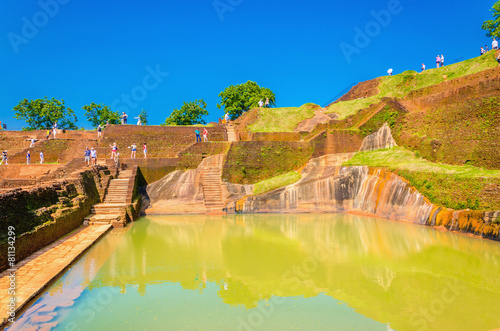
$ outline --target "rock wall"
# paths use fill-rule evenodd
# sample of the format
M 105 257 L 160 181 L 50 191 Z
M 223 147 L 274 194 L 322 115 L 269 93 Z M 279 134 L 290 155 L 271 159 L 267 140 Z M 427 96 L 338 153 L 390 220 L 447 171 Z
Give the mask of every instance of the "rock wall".
M 19 189 L 0 194 L 0 225 L 1 229 L 0 246 L 0 251 L 7 252 L 8 243 L 6 237 L 9 226 L 14 227 L 16 235 L 16 261 L 19 261 L 79 227 L 83 221 L 84 217 L 88 215 L 93 204 L 99 202 L 109 179 L 103 170 L 93 169 L 79 173 L 77 178 L 72 178 L 43 187 L 38 187 L 27 189 Z M 0 272 L 7 268 L 7 254 L 2 254 L 0 258 Z
M 157 214 L 203 214 L 206 212 L 202 182 L 202 173 L 208 167 L 221 166 L 223 162 L 223 154 L 206 157 L 196 169 L 182 170 L 173 171 L 161 179 L 148 185 L 142 192 L 144 203 L 142 212 L 148 215 Z M 253 189 L 253 185 L 243 185 L 227 183 L 223 183 L 222 193 L 224 202 L 231 201 L 235 201 L 251 194 Z
M 471 233 L 500 241 L 500 233 L 499 212 L 486 212 L 466 210 L 458 211 L 435 206 L 404 179 L 384 169 L 370 168 L 364 166 L 350 167 L 342 167 L 342 154 L 335 158 L 331 156 L 311 160 L 303 171 L 301 180 L 294 184 L 257 196 L 250 196 L 237 201 L 229 202 L 227 206 L 228 212 L 256 213 L 300 213 L 323 212 L 351 212 L 426 225 L 443 226 L 449 230 Z M 349 156 L 344 154 L 344 159 Z
M 360 151 L 372 151 L 387 148 L 391 148 L 397 145 L 395 141 L 392 136 L 390 127 L 386 122 L 378 131 L 366 136 L 360 148 Z

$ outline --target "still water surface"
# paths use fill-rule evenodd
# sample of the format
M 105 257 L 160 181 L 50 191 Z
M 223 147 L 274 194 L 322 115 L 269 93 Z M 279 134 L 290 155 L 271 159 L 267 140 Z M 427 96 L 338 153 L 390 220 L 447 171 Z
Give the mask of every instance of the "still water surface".
M 142 218 L 127 228 L 113 230 L 89 251 L 58 280 L 43 293 L 10 330 L 19 330 L 31 327 L 47 327 L 56 330 L 415 330 L 488 330 L 500 328 L 500 243 L 493 242 L 409 224 L 344 214 L 303 214 L 297 215 L 164 216 L 153 216 Z

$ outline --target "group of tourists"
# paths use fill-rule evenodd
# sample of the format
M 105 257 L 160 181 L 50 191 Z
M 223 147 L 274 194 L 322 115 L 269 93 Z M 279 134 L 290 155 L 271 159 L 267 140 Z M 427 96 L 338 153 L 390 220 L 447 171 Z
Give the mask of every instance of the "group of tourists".
M 204 142 L 208 142 L 208 130 L 205 128 L 204 127 L 203 134 L 203 140 Z M 195 129 L 196 141 L 197 142 L 201 142 L 200 130 L 199 129 Z
M 28 149 L 26 156 L 26 164 L 29 165 L 31 164 L 31 154 L 29 150 Z M 40 159 L 39 163 L 42 164 L 44 163 L 44 155 L 43 151 L 40 151 L 39 157 Z M 3 162 L 5 158 L 6 165 L 7 163 L 7 151 L 4 151 L 3 155 L 2 156 L 2 162 Z
M 128 116 L 125 112 L 122 112 L 121 119 L 121 123 L 122 125 L 126 125 L 127 124 Z M 138 120 L 136 125 L 142 125 L 142 122 L 140 116 L 136 117 L 133 118 Z M 109 122 L 108 123 L 109 125 Z
M 84 157 L 85 157 L 84 161 L 88 166 L 92 165 L 96 165 L 97 159 L 97 153 L 96 151 L 92 146 L 90 150 L 89 149 L 87 146 L 84 152 Z
M 492 46 L 491 50 L 498 50 L 498 42 L 495 37 L 494 39 L 493 37 Z M 484 45 L 486 46 L 480 48 L 480 55 L 483 55 L 489 51 L 488 45 Z
M 269 108 L 270 106 L 269 98 L 266 98 L 265 103 L 261 98 L 258 103 L 260 109 L 261 108 L 264 106 L 265 108 Z

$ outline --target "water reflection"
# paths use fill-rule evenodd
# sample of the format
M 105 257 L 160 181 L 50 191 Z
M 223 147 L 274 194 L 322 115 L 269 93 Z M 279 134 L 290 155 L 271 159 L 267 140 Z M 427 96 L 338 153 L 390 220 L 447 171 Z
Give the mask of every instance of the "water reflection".
M 500 300 L 500 291 L 497 285 L 500 268 L 500 247 L 498 243 L 433 230 L 426 227 L 342 214 L 302 215 L 239 215 L 223 217 L 203 216 L 156 216 L 144 218 L 129 228 L 113 231 L 79 262 L 67 276 L 53 286 L 31 309 L 31 314 L 41 315 L 35 311 L 49 307 L 60 314 L 52 320 L 63 321 L 65 316 L 75 318 L 76 313 L 64 307 L 72 306 L 74 300 L 80 305 L 92 295 L 105 301 L 107 297 L 153 298 L 164 290 L 163 284 L 178 284 L 183 290 L 192 290 L 202 295 L 213 292 L 226 305 L 239 308 L 240 328 L 244 329 L 251 312 L 266 306 L 286 310 L 287 305 L 301 302 L 297 312 L 308 312 L 311 305 L 316 307 L 308 316 L 322 312 L 320 319 L 325 319 L 332 302 L 345 302 L 358 313 L 383 324 L 383 329 L 408 330 L 488 330 L 500 326 L 500 319 L 494 309 Z M 272 305 L 278 298 L 292 298 L 286 302 Z M 183 294 L 168 294 L 170 298 L 183 298 Z M 265 321 L 270 327 L 272 318 Z M 197 306 L 189 301 L 186 306 Z

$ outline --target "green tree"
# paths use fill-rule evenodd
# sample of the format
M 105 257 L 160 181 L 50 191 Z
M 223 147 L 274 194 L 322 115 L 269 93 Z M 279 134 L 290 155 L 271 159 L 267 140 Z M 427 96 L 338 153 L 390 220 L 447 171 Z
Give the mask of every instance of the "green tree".
M 108 106 L 101 104 L 96 104 L 92 102 L 90 105 L 86 105 L 81 108 L 86 111 L 85 115 L 87 119 L 92 125 L 93 127 L 97 127 L 99 125 L 105 125 L 107 120 L 111 124 L 120 124 L 120 116 L 118 111 L 113 112 Z
M 275 106 L 275 95 L 269 88 L 261 87 L 255 82 L 251 81 L 247 81 L 246 83 L 237 85 L 231 85 L 222 91 L 219 95 L 221 98 L 221 103 L 216 105 L 219 109 L 224 105 L 224 111 L 230 115 L 233 120 L 238 117 L 243 113 L 254 107 L 258 107 L 258 103 L 261 98 L 264 102 L 269 97 L 270 106 Z
M 50 128 L 56 121 L 58 124 L 58 128 L 75 130 L 77 127 L 75 123 L 77 122 L 77 118 L 74 112 L 71 108 L 65 106 L 64 100 L 60 100 L 53 98 L 49 100 L 47 96 L 42 99 L 31 100 L 25 99 L 20 101 L 18 105 L 13 108 L 15 112 L 14 118 L 25 121 L 28 125 L 28 127 L 24 127 L 23 130 L 38 130 Z
M 206 103 L 201 99 L 199 100 L 185 102 L 181 108 L 182 109 L 174 109 L 163 125 L 187 125 L 202 124 L 206 124 L 202 117 L 208 115 L 208 111 L 206 109 Z
M 139 117 L 142 124 L 142 125 L 146 125 L 148 124 L 147 119 L 147 112 L 143 109 L 142 108 L 141 112 L 138 117 Z
M 493 14 L 493 18 L 494 19 L 483 22 L 482 29 L 487 31 L 487 36 L 490 37 L 495 37 L 500 38 L 500 1 L 497 1 L 490 10 Z

